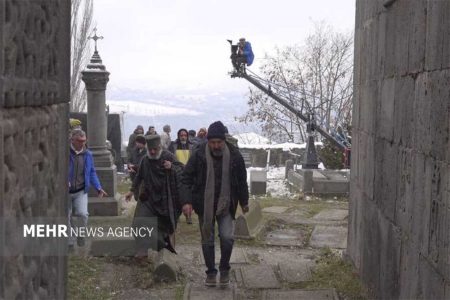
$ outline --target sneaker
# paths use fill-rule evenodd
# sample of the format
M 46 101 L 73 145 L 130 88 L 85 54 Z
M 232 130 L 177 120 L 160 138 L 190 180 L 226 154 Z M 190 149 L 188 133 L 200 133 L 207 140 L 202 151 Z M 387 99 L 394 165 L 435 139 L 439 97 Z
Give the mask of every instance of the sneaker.
M 229 283 L 230 282 L 229 271 L 225 271 L 220 273 L 219 285 L 223 287 L 223 286 L 227 286 Z
M 84 247 L 85 245 L 85 238 L 83 237 L 77 237 L 77 245 L 80 247 Z
M 208 274 L 205 281 L 205 285 L 209 287 L 215 287 L 216 285 L 216 274 Z

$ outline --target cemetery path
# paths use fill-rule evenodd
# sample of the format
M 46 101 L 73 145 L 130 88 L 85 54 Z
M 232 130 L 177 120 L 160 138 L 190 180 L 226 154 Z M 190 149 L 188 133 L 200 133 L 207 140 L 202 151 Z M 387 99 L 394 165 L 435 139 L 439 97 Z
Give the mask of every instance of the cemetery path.
M 344 264 L 341 259 L 346 246 L 348 209 L 346 201 L 329 200 L 315 198 L 310 201 L 299 200 L 298 196 L 289 198 L 262 198 L 256 199 L 261 205 L 264 224 L 264 230 L 253 240 L 236 240 L 231 259 L 231 282 L 227 288 L 209 288 L 204 286 L 205 270 L 200 244 L 199 227 L 195 216 L 192 224 L 187 224 L 182 216 L 177 231 L 176 247 L 178 254 L 174 259 L 175 265 L 166 264 L 175 269 L 177 276 L 177 282 L 158 282 L 154 276 L 155 264 L 160 264 L 156 254 L 150 254 L 148 260 L 138 262 L 133 257 L 116 257 L 102 258 L 90 257 L 88 248 L 81 255 L 99 270 L 92 279 L 95 285 L 92 299 L 211 299 L 215 298 L 230 299 L 331 299 L 354 298 L 350 292 L 350 297 L 346 296 L 347 292 L 325 279 L 328 283 L 320 281 L 321 272 L 331 273 L 321 266 L 324 256 L 333 259 L 338 264 Z M 128 205 L 120 222 L 130 222 L 133 206 Z M 92 223 L 117 223 L 117 217 L 93 219 Z M 219 247 L 216 245 L 216 263 L 220 257 Z M 351 267 L 345 266 L 350 274 L 352 277 Z M 353 293 L 359 298 L 361 291 Z

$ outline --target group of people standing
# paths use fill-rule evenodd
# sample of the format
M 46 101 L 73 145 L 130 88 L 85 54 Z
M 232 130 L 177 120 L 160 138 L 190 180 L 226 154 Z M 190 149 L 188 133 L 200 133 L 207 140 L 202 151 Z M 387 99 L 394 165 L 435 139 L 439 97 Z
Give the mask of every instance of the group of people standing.
M 220 272 L 219 285 L 225 285 L 229 283 L 230 260 L 234 242 L 234 220 L 238 204 L 244 213 L 248 212 L 248 190 L 245 163 L 237 147 L 227 141 L 228 131 L 221 121 L 216 121 L 207 128 L 201 128 L 196 135 L 194 130 L 179 129 L 176 141 L 171 141 L 170 136 L 171 129 L 169 125 L 164 126 L 162 135 L 155 133 L 144 135 L 142 126 L 138 126 L 130 138 L 129 150 L 130 158 L 128 167 L 132 181 L 131 189 L 126 195 L 126 200 L 130 201 L 134 197 L 137 202 L 133 223 L 134 227 L 145 226 L 157 219 L 157 236 L 136 237 L 137 257 L 146 257 L 149 247 L 159 251 L 165 248 L 175 253 L 175 232 L 179 218 L 183 213 L 189 220 L 193 212 L 198 215 L 203 254 L 207 268 L 205 284 L 209 286 L 216 286 L 216 275 Z M 218 270 L 216 269 L 214 243 L 216 220 L 220 239 L 221 258 Z

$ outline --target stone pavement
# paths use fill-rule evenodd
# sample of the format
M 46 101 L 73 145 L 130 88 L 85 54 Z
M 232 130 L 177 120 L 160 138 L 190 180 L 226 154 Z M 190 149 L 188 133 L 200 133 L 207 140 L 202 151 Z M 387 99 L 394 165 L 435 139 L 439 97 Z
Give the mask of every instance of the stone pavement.
M 173 278 L 178 278 L 178 282 L 173 282 L 168 285 L 160 284 L 149 290 L 142 290 L 135 288 L 121 291 L 115 295 L 114 299 L 173 299 L 179 296 L 176 291 L 184 290 L 183 299 L 261 299 L 338 299 L 333 289 L 317 290 L 310 290 L 298 289 L 299 284 L 306 283 L 311 280 L 316 260 L 320 252 L 320 248 L 327 247 L 341 250 L 346 248 L 348 211 L 344 209 L 325 209 L 311 217 L 304 212 L 295 208 L 286 206 L 265 207 L 263 211 L 266 217 L 282 220 L 281 225 L 277 225 L 260 237 L 258 241 L 243 244 L 236 242 L 230 262 L 232 268 L 229 287 L 223 288 L 218 287 L 210 288 L 204 286 L 205 272 L 204 261 L 200 243 L 186 244 L 178 244 L 176 248 L 178 253 L 165 267 L 164 271 Z M 119 252 L 121 248 L 114 244 L 116 240 L 104 245 Z M 216 244 L 216 265 L 220 259 L 220 245 Z M 184 286 L 180 286 L 180 282 L 186 282 Z M 155 268 L 156 259 L 148 258 L 154 261 Z

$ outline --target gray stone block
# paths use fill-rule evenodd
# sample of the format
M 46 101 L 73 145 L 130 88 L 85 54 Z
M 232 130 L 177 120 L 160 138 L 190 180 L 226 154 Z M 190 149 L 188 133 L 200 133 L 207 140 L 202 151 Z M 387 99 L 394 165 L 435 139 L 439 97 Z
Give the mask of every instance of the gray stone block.
M 316 226 L 313 231 L 311 236 L 310 245 L 315 248 L 319 248 L 328 247 L 332 248 L 345 249 L 347 246 L 347 228 L 345 227 L 318 226 L 317 226 Z
M 293 284 L 310 281 L 312 276 L 311 271 L 311 267 L 315 264 L 310 260 L 302 260 L 304 261 L 294 263 L 290 262 L 291 263 L 280 263 L 278 264 L 281 276 L 283 280 L 291 284 Z
M 426 70 L 437 70 L 442 68 L 443 57 L 444 53 L 442 51 L 447 39 L 444 38 L 444 35 L 448 29 L 443 27 L 445 24 L 445 19 L 448 18 L 449 8 L 447 1 L 427 1 L 428 7 L 427 5 L 426 43 L 425 66 Z
M 380 106 L 378 110 L 376 123 L 377 129 L 377 136 L 385 139 L 392 142 L 394 135 L 394 106 L 395 86 L 396 82 L 394 78 L 389 78 L 383 80 L 381 84 L 381 95 L 379 103 Z
M 96 216 L 118 216 L 120 211 L 120 196 L 118 193 L 115 197 L 105 197 L 101 198 L 95 197 L 89 197 L 88 204 L 88 209 L 89 215 Z
M 321 220 L 334 221 L 340 221 L 344 220 L 348 218 L 348 210 L 340 209 L 327 209 L 320 212 L 313 217 L 313 219 Z
M 262 300 L 273 300 L 286 299 L 309 300 L 313 299 L 316 300 L 338 300 L 339 298 L 336 293 L 334 289 L 328 289 L 324 290 L 271 290 L 263 291 L 262 296 Z
M 242 239 L 250 239 L 254 238 L 259 233 L 263 226 L 263 222 L 261 208 L 257 201 L 249 201 L 249 212 L 244 215 L 240 215 L 236 218 L 235 225 L 235 238 Z
M 158 255 L 154 265 L 153 275 L 156 282 L 175 282 L 177 279 L 177 274 L 179 270 L 179 266 L 177 260 L 176 254 L 171 253 L 171 252 L 164 248 L 158 252 Z
M 290 207 L 282 206 L 273 206 L 269 207 L 266 207 L 262 209 L 262 212 L 266 213 L 270 213 L 279 214 L 284 213 Z
M 212 299 L 231 300 L 237 300 L 238 298 L 237 293 L 237 289 L 235 285 L 231 283 L 228 287 L 222 288 L 216 288 L 206 287 L 202 282 L 201 284 L 197 283 L 187 283 L 184 290 L 183 299 L 186 300 L 192 299 L 193 300 L 208 300 Z
M 298 229 L 282 229 L 268 232 L 265 239 L 265 243 L 268 245 L 279 246 L 289 246 L 302 247 L 304 242 L 305 236 L 304 232 Z
M 246 288 L 251 289 L 276 289 L 281 287 L 271 266 L 265 265 L 252 265 L 248 266 L 241 267 L 241 271 L 243 282 Z
M 251 195 L 264 195 L 266 194 L 267 186 L 267 182 L 257 182 L 253 181 L 251 182 L 250 183 L 250 191 Z

